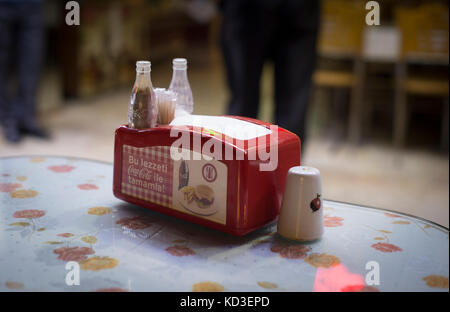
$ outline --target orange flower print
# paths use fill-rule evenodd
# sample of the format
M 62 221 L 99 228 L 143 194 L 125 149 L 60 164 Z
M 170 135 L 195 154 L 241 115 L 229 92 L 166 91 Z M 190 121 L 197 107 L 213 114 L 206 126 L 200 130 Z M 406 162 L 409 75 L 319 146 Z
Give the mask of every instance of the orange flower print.
M 194 255 L 195 253 L 195 251 L 187 247 L 176 245 L 175 246 L 171 246 L 167 248 L 165 250 L 173 256 L 181 257 L 183 256 Z
M 439 288 L 448 289 L 449 287 L 449 278 L 444 276 L 438 275 L 430 275 L 423 278 L 423 279 L 429 287 L 434 288 Z
M 97 190 L 98 188 L 99 187 L 93 184 L 85 183 L 87 184 L 81 184 L 77 185 L 78 188 L 82 190 Z
M 56 235 L 60 237 L 64 237 L 66 238 L 74 236 L 72 233 L 61 233 L 59 234 Z
M 35 163 L 41 163 L 45 161 L 45 158 L 39 157 L 33 157 L 29 159 L 30 162 Z
M 127 218 L 123 218 L 117 221 L 116 220 L 116 224 L 122 225 L 122 227 L 125 227 L 133 230 L 142 229 L 146 228 L 151 226 L 152 222 L 152 220 L 147 216 L 136 216 L 138 217 Z
M 310 251 L 310 248 L 304 245 L 285 245 L 287 246 L 279 245 L 274 245 L 276 246 L 272 246 L 270 250 L 275 253 L 279 253 L 282 258 L 293 259 L 301 259 L 305 258 L 308 251 Z
M 194 292 L 220 292 L 224 290 L 224 287 L 220 284 L 215 282 L 207 281 L 203 281 L 205 282 L 200 282 L 193 285 L 192 290 Z
M 398 221 L 393 221 L 392 224 L 410 224 L 410 222 L 408 221 L 400 220 L 396 220 Z
M 325 215 L 324 218 L 324 226 L 327 227 L 338 227 L 343 225 L 342 221 L 344 220 L 343 218 L 335 216 L 331 216 Z
M 118 260 L 113 258 L 107 257 L 108 256 L 102 257 L 95 256 L 88 259 L 83 260 L 79 263 L 81 268 L 85 270 L 97 271 L 107 269 L 111 269 L 117 266 L 119 262 Z
M 340 264 L 340 259 L 332 255 L 331 255 L 324 253 L 320 254 L 316 253 L 313 253 L 308 256 L 305 260 L 307 262 L 311 265 L 317 268 L 319 267 L 328 268 L 332 266 L 335 266 Z
M 109 214 L 111 211 L 111 209 L 107 207 L 99 206 L 95 206 L 97 207 L 92 207 L 88 209 L 88 214 L 100 216 L 102 215 Z
M 62 248 L 55 249 L 53 253 L 58 254 L 58 258 L 59 260 L 68 261 L 81 261 L 87 259 L 87 255 L 93 254 L 95 253 L 93 249 L 88 247 L 60 247 Z
M 370 246 L 382 252 L 388 253 L 394 252 L 401 251 L 403 250 L 399 247 L 395 245 L 388 243 L 383 242 L 379 242 Z
M 5 286 L 9 289 L 17 290 L 22 289 L 24 288 L 24 284 L 19 282 L 10 281 L 6 281 L 5 284 Z
M 69 172 L 76 168 L 76 167 L 68 165 L 58 165 L 56 166 L 49 166 L 48 169 L 56 173 L 64 173 Z
M 12 192 L 14 191 L 18 188 L 22 187 L 22 185 L 18 183 L 0 183 L 0 192 Z
M 402 216 L 386 212 L 385 213 L 384 212 L 385 216 L 393 218 L 397 218 L 402 217 Z
M 37 196 L 38 194 L 38 192 L 33 190 L 15 190 L 17 191 L 10 192 L 10 196 L 13 198 L 23 199 L 26 198 L 32 198 Z
M 277 284 L 265 281 L 258 281 L 257 284 L 261 287 L 267 289 L 274 289 L 278 288 L 278 285 Z
M 39 218 L 45 215 L 45 211 L 41 210 L 29 209 L 31 210 L 26 210 L 16 211 L 13 215 L 14 218 L 23 218 L 32 219 Z

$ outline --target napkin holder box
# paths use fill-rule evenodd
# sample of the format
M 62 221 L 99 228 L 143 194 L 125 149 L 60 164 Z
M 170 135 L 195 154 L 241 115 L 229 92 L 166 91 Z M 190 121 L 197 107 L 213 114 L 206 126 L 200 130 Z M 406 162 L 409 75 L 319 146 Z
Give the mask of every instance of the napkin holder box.
M 129 128 L 125 125 L 118 127 L 115 132 L 113 193 L 118 198 L 130 203 L 191 222 L 234 235 L 242 236 L 277 220 L 289 168 L 300 165 L 300 140 L 298 136 L 282 128 L 254 119 L 231 116 L 225 116 L 219 118 L 232 118 L 269 129 L 271 133 L 253 140 L 242 140 L 229 137 L 208 129 L 194 126 L 163 126 L 140 130 Z M 261 171 L 262 165 L 276 160 L 258 156 L 261 148 L 266 150 L 275 148 L 276 144 L 278 158 L 274 170 Z M 173 147 L 183 135 L 190 140 L 188 148 Z M 211 158 L 212 153 L 205 152 L 205 144 L 215 146 L 208 151 L 222 150 L 222 157 Z M 226 150 L 232 151 L 234 156 L 226 158 Z M 180 159 L 180 152 L 184 152 L 185 157 L 189 154 L 187 160 Z M 202 159 L 198 159 L 203 155 L 207 155 Z

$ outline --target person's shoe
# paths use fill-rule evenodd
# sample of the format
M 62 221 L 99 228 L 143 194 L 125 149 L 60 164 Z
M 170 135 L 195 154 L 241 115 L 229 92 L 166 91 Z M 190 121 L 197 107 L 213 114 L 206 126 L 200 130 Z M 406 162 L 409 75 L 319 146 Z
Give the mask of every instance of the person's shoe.
M 17 122 L 14 120 L 8 120 L 3 123 L 3 130 L 5 138 L 8 142 L 12 143 L 16 143 L 20 141 L 21 137 L 20 131 Z
M 36 121 L 37 120 L 31 119 L 27 119 L 19 124 L 19 129 L 21 133 L 33 136 L 44 139 L 49 139 L 50 137 L 48 133 L 40 127 Z

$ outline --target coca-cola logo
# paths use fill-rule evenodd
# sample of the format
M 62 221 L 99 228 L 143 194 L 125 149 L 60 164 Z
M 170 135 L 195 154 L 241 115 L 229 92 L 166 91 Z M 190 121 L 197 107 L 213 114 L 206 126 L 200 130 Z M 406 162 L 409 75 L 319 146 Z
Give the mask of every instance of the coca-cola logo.
M 211 164 L 205 164 L 202 169 L 202 175 L 205 180 L 209 182 L 213 182 L 216 180 L 217 176 L 217 171 L 215 167 Z

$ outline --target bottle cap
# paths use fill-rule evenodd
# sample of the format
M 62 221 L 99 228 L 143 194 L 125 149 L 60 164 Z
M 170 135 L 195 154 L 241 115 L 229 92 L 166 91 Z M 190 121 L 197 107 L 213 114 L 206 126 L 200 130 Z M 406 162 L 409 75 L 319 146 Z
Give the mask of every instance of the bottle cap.
M 173 69 L 186 69 L 187 67 L 187 60 L 184 58 L 174 58 L 172 64 L 173 62 Z
M 148 61 L 137 61 L 136 64 L 136 71 L 139 73 L 147 73 L 151 71 L 151 63 Z

